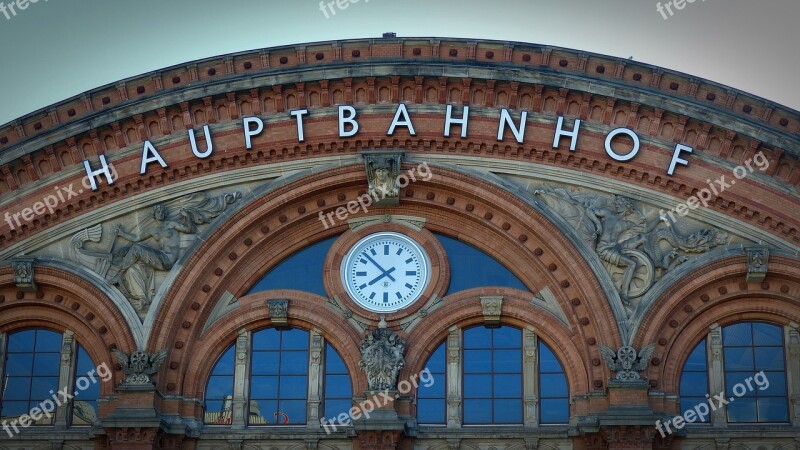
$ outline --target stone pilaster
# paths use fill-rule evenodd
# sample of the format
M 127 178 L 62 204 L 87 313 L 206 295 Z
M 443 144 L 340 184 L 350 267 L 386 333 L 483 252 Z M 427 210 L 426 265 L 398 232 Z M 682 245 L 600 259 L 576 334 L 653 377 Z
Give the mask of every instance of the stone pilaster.
M 320 330 L 315 329 L 310 332 L 310 351 L 308 377 L 308 384 L 307 423 L 309 428 L 319 428 L 320 410 L 322 387 L 324 377 L 325 357 L 324 347 L 325 343 Z
M 722 331 L 718 322 L 711 325 L 707 340 L 707 357 L 709 384 L 710 395 L 724 391 L 724 358 L 722 344 Z M 725 408 L 720 408 L 712 413 L 712 424 L 716 427 L 727 427 L 727 417 Z
M 247 424 L 247 409 L 246 401 L 249 388 L 249 383 L 248 379 L 251 349 L 251 341 L 250 334 L 247 330 L 241 329 L 237 338 L 235 354 L 234 383 L 234 391 L 232 403 L 232 429 L 244 429 Z
M 447 428 L 460 428 L 462 421 L 461 413 L 462 395 L 461 379 L 462 367 L 462 333 L 460 328 L 454 326 L 449 329 L 449 334 L 447 340 L 447 399 Z
M 539 423 L 538 404 L 538 366 L 537 362 L 538 354 L 538 340 L 533 326 L 527 326 L 524 331 L 523 340 L 523 384 L 524 406 L 525 410 L 524 423 L 525 427 L 538 427 Z
M 62 339 L 58 390 L 62 392 L 65 390 L 71 393 L 75 384 L 75 369 L 76 345 L 73 332 L 67 330 L 63 335 Z M 56 429 L 67 429 L 70 419 L 68 415 L 71 410 L 73 399 L 56 408 L 55 425 Z
M 787 371 L 786 375 L 788 386 L 788 395 L 790 403 L 790 419 L 794 427 L 800 427 L 800 324 L 792 322 L 785 327 L 787 347 L 787 363 L 786 367 Z

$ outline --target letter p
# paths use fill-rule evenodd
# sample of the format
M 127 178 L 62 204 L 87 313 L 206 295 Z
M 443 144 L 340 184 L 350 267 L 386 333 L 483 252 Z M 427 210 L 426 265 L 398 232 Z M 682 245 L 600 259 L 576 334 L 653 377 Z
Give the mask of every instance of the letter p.
M 699 422 L 705 422 L 707 417 L 708 417 L 709 412 L 709 408 L 706 402 L 695 405 L 694 410 L 698 416 Z M 703 410 L 701 413 L 701 409 Z

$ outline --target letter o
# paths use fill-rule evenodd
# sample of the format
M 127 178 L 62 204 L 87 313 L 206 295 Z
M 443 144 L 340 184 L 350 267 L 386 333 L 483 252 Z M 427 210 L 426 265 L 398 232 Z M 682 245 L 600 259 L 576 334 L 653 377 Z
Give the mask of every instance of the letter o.
M 78 390 L 83 391 L 89 388 L 91 384 L 88 378 L 83 377 L 79 377 L 76 382 L 76 386 Z M 82 382 L 84 383 L 82 386 Z
M 411 384 L 408 380 L 404 380 L 399 383 L 398 384 L 398 391 L 403 394 L 410 392 L 411 388 Z M 403 386 L 404 382 L 406 387 L 404 388 Z
M 744 167 L 740 166 L 738 166 L 734 168 L 733 173 L 737 180 L 738 179 L 742 179 L 746 177 L 747 175 L 747 171 Z M 739 171 L 741 171 L 741 176 L 739 175 Z
M 617 161 L 628 161 L 635 157 L 640 148 L 640 141 L 638 135 L 633 131 L 627 128 L 618 128 L 611 131 L 608 135 L 605 141 L 605 149 L 608 155 L 613 159 Z M 630 137 L 633 141 L 633 148 L 627 155 L 620 155 L 615 152 L 611 146 L 612 140 L 620 134 L 624 134 Z
M 396 181 L 397 185 L 401 188 L 405 188 L 410 183 L 409 178 L 404 174 L 402 174 L 397 177 Z M 405 178 L 405 183 L 402 182 L 401 179 Z
M 743 384 L 739 383 L 735 384 L 732 389 L 734 395 L 737 397 L 742 397 L 746 392 L 746 388 Z

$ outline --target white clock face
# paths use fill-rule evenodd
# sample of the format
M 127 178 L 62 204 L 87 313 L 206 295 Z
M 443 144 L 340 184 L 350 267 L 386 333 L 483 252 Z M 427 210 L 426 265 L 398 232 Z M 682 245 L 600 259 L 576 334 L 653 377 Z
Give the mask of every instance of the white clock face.
M 380 232 L 368 236 L 362 239 L 349 250 L 341 267 L 342 281 L 350 296 L 364 308 L 374 312 L 394 312 L 408 306 L 417 300 L 427 287 L 430 276 L 430 259 L 421 246 L 411 239 L 401 234 L 392 232 Z

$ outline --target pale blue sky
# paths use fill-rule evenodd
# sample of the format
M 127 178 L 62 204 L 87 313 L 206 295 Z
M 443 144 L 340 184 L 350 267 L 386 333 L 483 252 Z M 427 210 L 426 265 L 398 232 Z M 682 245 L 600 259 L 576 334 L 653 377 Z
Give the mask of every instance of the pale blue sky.
M 666 20 L 656 11 L 656 0 L 373 0 L 353 4 L 328 20 L 319 9 L 319 0 L 40 0 L 9 20 L 0 12 L 0 124 L 98 86 L 160 68 L 210 56 L 256 48 L 314 41 L 378 36 L 390 30 L 401 36 L 431 36 L 485 38 L 549 44 L 634 59 L 710 79 L 800 110 L 800 90 L 798 83 L 800 28 L 800 0 L 697 0 Z

